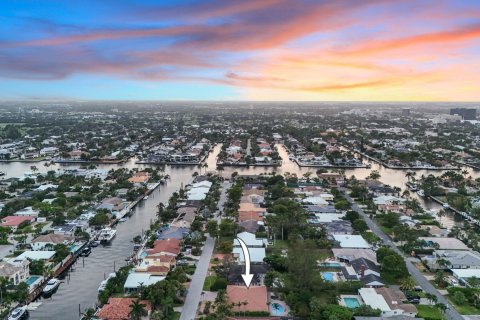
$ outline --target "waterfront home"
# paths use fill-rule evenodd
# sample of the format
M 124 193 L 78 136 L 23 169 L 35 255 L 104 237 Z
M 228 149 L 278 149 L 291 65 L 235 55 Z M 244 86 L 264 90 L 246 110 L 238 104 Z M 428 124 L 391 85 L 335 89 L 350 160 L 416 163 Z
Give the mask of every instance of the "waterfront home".
M 1 219 L 1 223 L 0 225 L 3 227 L 10 227 L 13 233 L 14 232 L 15 232 L 19 226 L 22 226 L 34 222 L 36 218 L 33 216 L 7 216 Z
M 103 199 L 101 203 L 97 208 L 98 209 L 106 209 L 112 212 L 117 211 L 117 212 L 122 210 L 125 208 L 125 204 L 121 198 L 115 197 L 111 197 L 109 198 Z
M 360 235 L 345 235 L 335 234 L 337 235 L 332 235 L 332 237 L 336 245 L 341 248 L 347 248 L 366 249 L 371 248 L 371 245 Z
M 23 259 L 36 260 L 43 260 L 48 261 L 52 259 L 55 255 L 57 253 L 54 251 L 25 251 L 14 259 L 19 260 Z
M 126 294 L 130 294 L 138 292 L 138 289 L 142 287 L 143 288 L 156 283 L 164 280 L 166 276 L 159 276 L 144 272 L 130 272 L 128 276 L 124 285 L 124 291 Z
M 101 320 L 121 320 L 130 319 L 130 315 L 131 307 L 135 299 L 133 298 L 116 298 L 110 297 L 105 305 L 103 305 L 96 315 L 97 318 Z M 152 309 L 150 302 L 146 300 L 141 300 L 140 304 L 144 305 L 148 315 L 144 318 L 147 319 Z
M 40 153 L 41 156 L 53 156 L 59 152 L 59 149 L 56 147 L 44 147 L 46 148 L 42 148 L 39 153 Z
M 32 240 L 31 245 L 33 250 L 36 251 L 40 251 L 45 250 L 48 248 L 53 248 L 55 245 L 60 244 L 68 244 L 72 243 L 74 239 L 73 237 L 61 234 L 49 234 L 45 235 L 41 235 L 36 238 Z
M 16 258 L 11 261 L 0 261 L 0 278 L 4 278 L 8 279 L 11 284 L 17 285 L 21 282 L 25 281 L 29 276 L 29 266 L 30 262 L 26 259 Z
M 268 303 L 268 294 L 266 286 L 252 286 L 248 288 L 245 286 L 228 285 L 226 290 L 228 302 L 232 304 L 234 312 L 269 312 Z
M 145 272 L 151 274 L 155 276 L 166 276 L 169 271 L 173 269 L 176 265 L 176 260 L 175 256 L 170 255 L 166 254 L 160 254 L 158 255 L 148 255 L 142 259 L 141 263 L 135 268 L 135 272 Z
M 180 245 L 181 241 L 181 240 L 173 238 L 167 238 L 169 239 L 156 240 L 154 243 L 153 248 L 149 249 L 147 249 L 147 254 L 150 255 L 161 254 L 165 253 L 170 255 L 177 256 L 181 251 Z
M 62 225 L 53 227 L 54 234 L 67 236 L 73 238 L 77 229 L 77 226 L 74 224 L 65 224 L 67 225 Z
M 133 186 L 139 187 L 144 185 L 149 181 L 150 177 L 149 173 L 147 172 L 143 172 L 137 172 L 130 178 L 127 180 L 135 185 Z
M 261 263 L 263 262 L 265 257 L 266 257 L 266 252 L 265 248 L 251 247 L 253 248 L 248 248 L 250 254 L 250 258 L 252 263 Z M 235 259 L 240 263 L 245 263 L 245 260 L 242 248 L 240 247 L 234 247 L 232 252 Z
M 406 300 L 405 295 L 399 290 L 394 290 L 390 288 L 361 288 L 358 292 L 360 297 L 363 303 L 375 309 L 380 309 L 382 317 L 391 317 L 400 315 L 404 315 L 412 317 L 415 317 L 417 313 L 416 307 L 412 304 L 405 304 L 402 302 Z

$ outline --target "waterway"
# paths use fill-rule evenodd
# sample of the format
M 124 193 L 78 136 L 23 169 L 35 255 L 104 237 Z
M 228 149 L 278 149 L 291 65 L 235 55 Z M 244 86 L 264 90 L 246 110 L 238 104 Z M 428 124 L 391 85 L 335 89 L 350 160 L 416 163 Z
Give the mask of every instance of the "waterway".
M 166 202 L 173 192 L 191 181 L 193 172 L 197 171 L 202 173 L 215 170 L 216 166 L 216 158 L 222 146 L 218 144 L 205 160 L 209 168 L 200 168 L 192 166 L 165 166 L 161 167 L 171 178 L 166 184 L 159 187 L 151 194 L 147 200 L 141 202 L 134 210 L 132 217 L 117 226 L 117 235 L 110 246 L 100 246 L 93 249 L 89 257 L 79 259 L 58 290 L 51 298 L 38 301 L 42 303 L 37 310 L 31 312 L 30 319 L 46 319 L 51 320 L 80 319 L 79 311 L 94 306 L 97 301 L 97 290 L 100 283 L 111 272 L 126 264 L 125 260 L 132 252 L 133 246 L 132 239 L 148 228 L 152 220 L 156 217 L 157 205 L 161 202 Z M 228 178 L 233 172 L 237 172 L 241 175 L 250 175 L 275 172 L 281 174 L 288 172 L 297 174 L 300 178 L 306 172 L 316 172 L 317 168 L 302 168 L 288 158 L 288 154 L 282 145 L 277 145 L 279 153 L 283 160 L 282 166 L 274 168 L 264 167 L 225 167 L 220 174 Z M 404 189 L 407 181 L 404 170 L 389 169 L 371 161 L 364 161 L 372 165 L 371 169 L 361 168 L 345 170 L 347 177 L 354 175 L 359 179 L 365 179 L 372 170 L 377 170 L 381 176 L 379 180 L 386 184 Z M 6 177 L 20 177 L 26 172 L 31 172 L 31 166 L 35 165 L 40 173 L 50 170 L 57 170 L 66 167 L 70 168 L 79 167 L 78 165 L 65 165 L 55 164 L 47 167 L 42 163 L 30 163 L 16 162 L 6 163 L 2 162 L 0 166 L 0 171 L 6 172 Z M 135 164 L 136 159 L 133 158 L 123 164 L 98 165 L 99 168 L 107 170 L 121 167 L 132 168 L 138 168 L 153 167 L 149 165 L 139 165 Z M 445 227 L 450 228 L 461 220 L 457 215 L 449 214 L 440 220 Z M 416 194 L 412 193 L 426 209 L 441 210 L 440 206 L 434 202 L 420 198 Z M 443 172 L 438 171 L 418 170 L 417 177 L 430 174 L 439 175 Z M 480 172 L 469 168 L 465 168 L 473 178 L 480 177 Z

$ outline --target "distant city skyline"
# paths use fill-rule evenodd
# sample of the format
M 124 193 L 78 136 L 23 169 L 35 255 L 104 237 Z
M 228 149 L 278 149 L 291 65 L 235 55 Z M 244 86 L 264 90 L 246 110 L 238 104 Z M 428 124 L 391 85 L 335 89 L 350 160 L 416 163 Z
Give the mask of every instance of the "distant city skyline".
M 408 1 L 302 1 L 298 0 L 226 1 L 107 1 L 1 1 L 0 9 L 0 100 L 79 100 L 233 100 L 378 101 L 480 101 L 480 2 L 471 0 L 455 1 L 442 0 Z

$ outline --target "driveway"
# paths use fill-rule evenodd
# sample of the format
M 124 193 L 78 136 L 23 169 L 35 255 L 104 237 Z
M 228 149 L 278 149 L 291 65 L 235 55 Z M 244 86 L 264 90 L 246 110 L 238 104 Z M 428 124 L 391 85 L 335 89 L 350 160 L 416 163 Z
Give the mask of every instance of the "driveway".
M 451 307 L 448 301 L 421 273 L 417 268 L 408 261 L 408 257 L 404 255 L 404 253 L 398 249 L 394 243 L 391 240 L 378 226 L 353 200 L 347 193 L 345 188 L 339 189 L 342 191 L 345 197 L 352 205 L 352 209 L 359 213 L 365 221 L 369 227 L 379 238 L 383 240 L 383 243 L 402 256 L 406 264 L 408 270 L 411 275 L 416 281 L 419 286 L 426 292 L 436 295 L 438 299 L 438 303 L 443 303 L 449 307 L 446 311 L 446 315 L 448 319 L 455 320 L 464 320 L 464 317 Z

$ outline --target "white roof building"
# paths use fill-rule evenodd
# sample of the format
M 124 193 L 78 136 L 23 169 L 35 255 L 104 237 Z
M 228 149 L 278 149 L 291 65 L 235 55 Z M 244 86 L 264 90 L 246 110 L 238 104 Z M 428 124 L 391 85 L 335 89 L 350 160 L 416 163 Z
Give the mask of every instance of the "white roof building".
M 250 256 L 251 262 L 254 263 L 259 263 L 263 262 L 264 258 L 266 257 L 266 253 L 265 248 L 258 248 L 254 247 L 256 248 L 248 248 Z M 245 261 L 242 248 L 240 247 L 234 247 L 233 249 L 233 253 L 234 257 L 238 258 L 239 262 L 244 263 Z
M 266 239 L 257 239 L 255 234 L 248 232 L 244 232 L 237 234 L 237 238 L 239 238 L 244 241 L 247 247 L 265 247 L 267 242 Z M 234 239 L 233 244 L 234 247 L 240 247 L 240 242 L 236 239 Z
M 124 285 L 124 290 L 127 291 L 135 291 L 141 286 L 145 287 L 156 283 L 160 281 L 162 281 L 166 278 L 163 276 L 157 276 L 147 273 L 138 273 L 134 272 L 129 274 L 126 281 Z
M 326 199 L 320 196 L 310 196 L 312 197 L 307 197 L 302 200 L 303 203 L 310 203 L 316 205 L 324 205 L 324 206 L 328 205 L 328 203 Z
M 371 245 L 360 235 L 346 235 L 336 234 L 334 235 L 333 236 L 334 240 L 338 242 L 341 248 L 354 248 L 367 249 L 371 247 Z
M 55 255 L 55 251 L 26 251 L 21 254 L 15 258 L 16 260 L 21 259 L 40 260 L 49 260 Z

